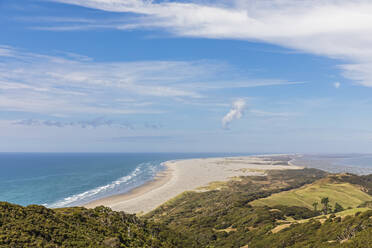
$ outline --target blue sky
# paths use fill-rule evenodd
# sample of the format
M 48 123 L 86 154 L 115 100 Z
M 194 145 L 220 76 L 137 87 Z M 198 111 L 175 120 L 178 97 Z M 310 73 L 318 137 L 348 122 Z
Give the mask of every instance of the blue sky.
M 298 1 L 250 0 L 176 1 L 105 0 L 1 0 L 0 8 L 0 151 L 5 152 L 268 152 L 372 152 L 372 88 L 372 4 L 367 1 L 326 0 Z

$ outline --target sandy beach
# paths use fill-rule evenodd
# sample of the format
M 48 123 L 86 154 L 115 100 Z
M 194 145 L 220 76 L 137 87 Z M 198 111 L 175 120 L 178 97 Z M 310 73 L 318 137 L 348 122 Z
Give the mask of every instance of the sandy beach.
M 291 157 L 288 155 L 268 155 L 264 156 L 234 157 L 217 158 L 195 159 L 168 161 L 164 163 L 166 170 L 158 174 L 155 179 L 125 194 L 117 195 L 100 199 L 84 205 L 86 207 L 91 208 L 102 205 L 109 207 L 117 211 L 124 211 L 130 213 L 145 213 L 150 211 L 174 197 L 186 191 L 195 190 L 201 187 L 208 186 L 211 182 L 220 181 L 226 181 L 238 176 L 264 175 L 266 170 L 302 169 L 302 167 L 288 163 Z

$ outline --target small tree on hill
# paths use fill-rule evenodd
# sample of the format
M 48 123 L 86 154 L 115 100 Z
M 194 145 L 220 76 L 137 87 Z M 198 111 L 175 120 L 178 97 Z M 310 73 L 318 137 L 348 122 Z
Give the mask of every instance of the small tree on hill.
M 323 206 L 323 210 L 324 214 L 328 214 L 329 208 L 329 198 L 327 197 L 325 197 L 321 199 L 321 203 Z
M 344 211 L 344 209 L 341 205 L 336 202 L 334 207 L 334 211 L 335 213 L 339 212 Z
M 317 210 L 318 202 L 315 202 L 311 205 L 314 207 L 314 211 L 317 212 Z

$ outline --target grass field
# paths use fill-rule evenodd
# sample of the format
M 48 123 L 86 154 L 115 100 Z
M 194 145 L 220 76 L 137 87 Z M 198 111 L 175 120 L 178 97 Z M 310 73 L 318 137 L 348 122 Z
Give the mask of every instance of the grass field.
M 324 223 L 325 220 L 331 216 L 331 214 L 327 214 L 329 215 L 321 215 L 314 218 L 305 219 L 299 220 L 295 220 L 291 218 L 289 218 L 285 221 L 278 221 L 279 224 L 280 222 L 285 223 L 277 226 L 271 230 L 272 233 L 276 233 L 281 231 L 285 229 L 286 228 L 290 227 L 291 224 L 301 223 L 305 223 L 311 220 L 312 219 L 318 220 L 322 223 Z M 372 209 L 368 208 L 354 208 L 352 209 L 348 209 L 344 211 L 336 213 L 335 216 L 343 218 L 347 216 L 353 216 L 358 212 L 364 212 Z
M 299 206 L 305 207 L 313 209 L 312 203 L 319 202 L 318 208 L 322 208 L 320 202 L 323 197 L 329 197 L 330 206 L 333 207 L 336 202 L 345 208 L 351 207 L 354 208 L 366 201 L 372 200 L 371 196 L 361 191 L 359 187 L 348 183 L 337 183 L 327 179 L 322 179 L 310 185 L 306 185 L 298 189 L 274 194 L 268 197 L 253 201 L 250 204 L 254 206 L 262 206 L 266 205 L 271 207 L 276 205 Z

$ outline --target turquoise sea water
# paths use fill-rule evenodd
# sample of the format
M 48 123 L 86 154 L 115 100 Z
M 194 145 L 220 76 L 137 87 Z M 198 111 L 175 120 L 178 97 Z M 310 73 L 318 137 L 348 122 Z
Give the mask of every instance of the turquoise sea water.
M 42 204 L 49 207 L 59 207 L 79 205 L 103 197 L 126 192 L 152 179 L 156 173 L 164 169 L 161 163 L 168 160 L 205 157 L 244 155 L 251 155 L 249 154 L 194 154 L 158 153 L 154 154 L 148 153 L 97 154 L 87 153 L 69 153 L 65 154 L 55 153 L 0 153 L 0 201 L 6 201 L 22 205 L 37 204 Z

